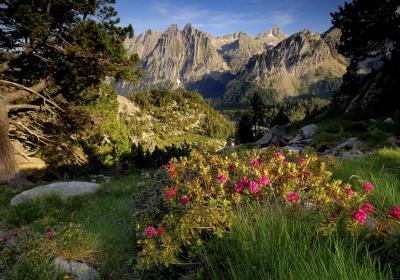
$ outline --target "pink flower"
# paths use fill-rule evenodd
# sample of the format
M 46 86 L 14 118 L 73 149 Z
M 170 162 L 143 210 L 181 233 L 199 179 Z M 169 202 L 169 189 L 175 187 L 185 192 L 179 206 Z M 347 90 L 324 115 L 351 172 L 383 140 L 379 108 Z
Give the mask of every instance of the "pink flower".
M 311 177 L 313 175 L 311 171 L 305 171 L 304 174 L 305 177 Z
M 365 212 L 367 213 L 371 213 L 375 211 L 374 206 L 369 203 L 365 203 L 367 204 L 362 205 L 360 209 L 361 209 Z
M 353 211 L 353 220 L 360 224 L 363 224 L 366 220 L 367 219 L 366 212 L 362 209 L 358 209 L 357 211 Z
M 260 165 L 260 160 L 259 159 L 255 159 L 251 161 L 251 165 L 252 167 L 256 167 Z
M 234 186 L 234 191 L 237 193 L 241 193 L 243 191 L 244 187 L 242 183 L 236 183 Z
M 274 148 L 275 146 L 275 144 L 271 143 L 267 146 L 270 148 Z
M 174 168 L 172 167 L 174 167 L 172 163 L 168 163 L 166 166 L 166 168 L 170 170 Z
M 259 190 L 259 186 L 256 182 L 252 181 L 249 183 L 249 189 L 251 193 L 257 193 Z
M 177 171 L 175 170 L 170 169 L 169 172 L 170 175 L 173 176 L 177 175 Z
M 298 162 L 296 163 L 300 165 L 303 164 L 305 160 L 303 157 L 299 157 L 301 158 L 298 158 L 296 162 Z
M 327 222 L 329 223 L 333 223 L 334 221 L 334 216 L 330 216 L 327 218 Z
M 3 251 L 0 250 L 0 257 L 3 257 L 4 255 Z
M 226 176 L 222 174 L 223 175 L 220 175 L 217 177 L 220 182 L 220 183 L 225 184 L 227 181 L 227 177 Z
M 299 196 L 296 192 L 293 192 L 289 193 L 287 197 L 288 201 L 292 202 L 293 203 L 297 203 L 299 200 Z
M 170 198 L 174 196 L 175 196 L 176 192 L 177 191 L 173 188 L 168 188 L 165 193 L 166 197 Z
M 47 233 L 47 237 L 50 239 L 54 237 L 55 235 L 55 234 L 52 230 L 48 230 Z
M 390 215 L 400 220 L 400 208 L 398 207 L 394 207 L 390 209 Z
M 164 225 L 160 225 L 157 229 L 156 231 L 156 235 L 160 236 L 164 235 L 166 230 Z
M 12 232 L 12 236 L 16 237 L 17 235 L 18 237 L 18 232 L 19 231 L 15 230 Z
M 283 156 L 283 153 L 279 151 L 278 151 L 274 153 L 274 157 L 277 158 L 279 158 Z
M 344 191 L 348 196 L 353 197 L 354 195 L 354 193 L 351 187 L 352 186 L 346 186 L 345 188 L 344 186 Z
M 157 234 L 157 231 L 155 227 L 153 226 L 149 226 L 148 228 L 147 226 L 146 233 L 147 237 L 152 237 Z
M 240 181 L 241 184 L 246 185 L 249 183 L 248 179 L 244 177 L 244 179 L 243 177 Z
M 369 192 L 369 191 L 373 191 L 374 187 L 372 183 L 368 182 L 365 182 L 363 185 L 363 189 Z
M 288 158 L 285 158 L 283 161 L 284 164 L 288 164 L 289 162 Z
M 186 205 L 189 204 L 190 200 L 190 198 L 186 196 L 185 196 L 181 198 L 181 203 L 182 205 Z
M 259 179 L 259 184 L 263 186 L 265 186 L 269 184 L 269 181 L 267 177 L 263 176 L 262 175 Z

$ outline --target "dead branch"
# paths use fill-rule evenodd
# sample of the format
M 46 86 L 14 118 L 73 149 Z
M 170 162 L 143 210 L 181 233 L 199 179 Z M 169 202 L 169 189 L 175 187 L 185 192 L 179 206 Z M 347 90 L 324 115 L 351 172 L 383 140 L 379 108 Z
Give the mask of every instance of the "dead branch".
M 39 135 L 39 134 L 33 131 L 26 126 L 19 122 L 18 121 L 10 120 L 10 122 L 15 126 L 24 129 L 26 132 L 32 136 L 36 137 L 38 141 L 45 145 L 49 145 L 49 143 L 54 143 L 56 142 L 49 139 L 43 135 Z
M 41 106 L 36 105 L 24 104 L 18 104 L 16 105 L 7 105 L 6 107 L 8 112 L 9 111 L 28 110 L 32 110 L 37 111 L 41 110 Z
M 63 112 L 64 112 L 64 110 L 54 102 L 51 99 L 47 98 L 33 89 L 33 87 L 31 88 L 26 87 L 17 83 L 12 82 L 3 80 L 0 80 L 0 84 L 9 85 L 19 88 L 23 90 L 31 93 L 36 95 L 40 97 Z M 6 96 L 6 100 L 11 101 L 13 101 L 13 99 L 10 100 L 10 95 L 12 98 L 13 94 Z M 42 79 L 41 83 L 43 81 Z M 46 83 L 45 80 L 44 82 Z
M 10 103 L 11 102 L 20 99 L 25 98 L 31 95 L 32 93 L 29 92 L 22 89 L 17 90 L 17 91 L 9 93 L 6 95 L 5 96 L 6 102 Z M 44 90 L 47 86 L 47 80 L 40 80 L 39 82 L 31 87 L 30 88 L 35 91 L 38 92 L 40 92 Z

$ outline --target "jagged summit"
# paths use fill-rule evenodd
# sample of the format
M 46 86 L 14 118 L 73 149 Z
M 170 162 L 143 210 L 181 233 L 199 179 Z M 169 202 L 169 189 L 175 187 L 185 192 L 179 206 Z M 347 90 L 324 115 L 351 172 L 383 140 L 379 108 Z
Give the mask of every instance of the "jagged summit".
M 329 44 L 322 39 L 319 33 L 313 33 L 308 30 L 303 30 L 283 40 L 273 48 L 251 58 L 235 77 L 229 84 L 224 98 L 228 102 L 236 102 L 249 93 L 256 86 L 264 89 L 273 85 L 273 88 L 283 96 L 295 96 L 301 94 L 330 95 L 340 84 L 340 80 L 347 66 L 336 58 L 332 52 Z
M 244 81 L 266 87 L 273 81 L 278 91 L 285 95 L 289 96 L 298 94 L 300 88 L 308 90 L 308 83 L 305 87 L 301 81 L 305 79 L 314 84 L 323 79 L 326 73 L 333 77 L 339 77 L 343 72 L 345 61 L 335 50 L 335 43 L 338 37 L 337 31 L 333 30 L 321 35 L 305 29 L 288 37 L 276 26 L 265 32 L 252 36 L 240 31 L 230 34 L 216 37 L 200 30 L 188 22 L 181 31 L 176 23 L 171 25 L 163 32 L 148 30 L 138 36 L 125 41 L 125 46 L 129 53 L 136 53 L 140 56 L 142 63 L 143 75 L 140 85 L 140 90 L 155 86 L 182 87 L 198 90 L 207 96 L 221 96 L 242 95 L 246 95 L 248 86 L 242 86 Z M 330 86 L 323 82 L 325 91 L 330 91 Z M 321 77 L 317 78 L 315 71 L 319 71 Z

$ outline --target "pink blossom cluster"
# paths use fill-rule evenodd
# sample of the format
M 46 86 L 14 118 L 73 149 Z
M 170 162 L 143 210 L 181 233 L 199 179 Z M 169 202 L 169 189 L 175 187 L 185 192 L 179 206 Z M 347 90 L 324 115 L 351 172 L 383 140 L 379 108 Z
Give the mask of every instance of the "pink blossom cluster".
M 150 237 L 157 236 L 161 236 L 165 234 L 166 229 L 164 224 L 162 224 L 157 228 L 156 228 L 153 226 L 151 226 L 147 227 L 146 232 L 147 237 L 152 238 Z

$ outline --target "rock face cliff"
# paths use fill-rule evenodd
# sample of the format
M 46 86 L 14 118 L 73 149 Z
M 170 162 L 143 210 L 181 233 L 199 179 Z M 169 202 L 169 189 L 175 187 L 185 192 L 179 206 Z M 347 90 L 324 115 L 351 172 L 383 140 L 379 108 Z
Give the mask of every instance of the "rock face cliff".
M 137 53 L 142 60 L 143 77 L 136 89 L 163 88 L 176 88 L 183 87 L 201 92 L 205 98 L 221 98 L 226 103 L 236 103 L 241 101 L 255 89 L 259 90 L 271 88 L 281 96 L 295 96 L 301 94 L 311 94 L 321 96 L 330 96 L 335 89 L 340 85 L 341 77 L 345 70 L 346 62 L 335 50 L 335 44 L 340 37 L 340 33 L 336 30 L 331 30 L 322 35 L 305 30 L 288 37 L 277 27 L 254 37 L 240 31 L 229 35 L 214 37 L 210 34 L 198 30 L 188 23 L 181 31 L 176 25 L 172 25 L 164 32 L 160 32 L 149 30 L 139 36 L 125 41 L 125 46 L 130 54 Z M 119 82 L 116 87 L 123 94 L 136 88 Z
M 208 75 L 212 76 L 218 73 L 223 73 L 229 71 L 229 68 L 220 56 L 212 43 L 209 35 L 194 28 L 191 24 L 187 24 L 181 32 L 176 25 L 170 26 L 167 31 L 162 34 L 154 48 L 149 55 L 143 58 L 143 73 L 142 86 L 147 87 L 157 84 L 166 84 L 170 83 L 173 86 L 178 86 L 199 80 Z
M 297 33 L 282 41 L 273 48 L 251 58 L 248 62 L 239 72 L 233 80 L 229 82 L 224 98 L 225 103 L 233 103 L 241 101 L 255 90 L 272 90 L 282 97 L 296 96 L 304 94 L 310 94 L 318 96 L 331 96 L 340 85 L 341 78 L 345 71 L 346 67 L 344 59 L 339 57 L 333 50 L 332 36 L 324 35 L 330 39 L 329 43 L 317 33 L 313 33 L 307 30 Z
M 161 32 L 149 30 L 131 39 L 126 39 L 124 44 L 129 54 L 138 54 L 142 61 L 143 77 L 137 89 L 147 89 L 153 87 L 177 88 L 181 86 L 202 92 L 205 97 L 219 97 L 225 92 L 226 84 L 248 61 L 253 56 L 261 53 L 275 45 L 286 36 L 277 26 L 267 32 L 258 34 L 255 38 L 240 31 L 226 36 L 214 37 L 210 34 L 198 30 L 188 23 L 181 31 L 176 25 L 171 25 L 165 32 Z M 124 94 L 136 88 L 119 81 L 117 88 L 120 93 Z
M 250 36 L 242 32 L 237 32 L 233 34 L 213 38 L 212 40 L 213 44 L 218 50 L 231 69 L 233 73 L 238 72 L 248 61 L 252 57 L 276 46 L 279 42 L 287 37 L 284 33 L 282 33 L 279 27 L 275 26 L 273 29 L 264 33 L 260 33 L 255 37 Z

